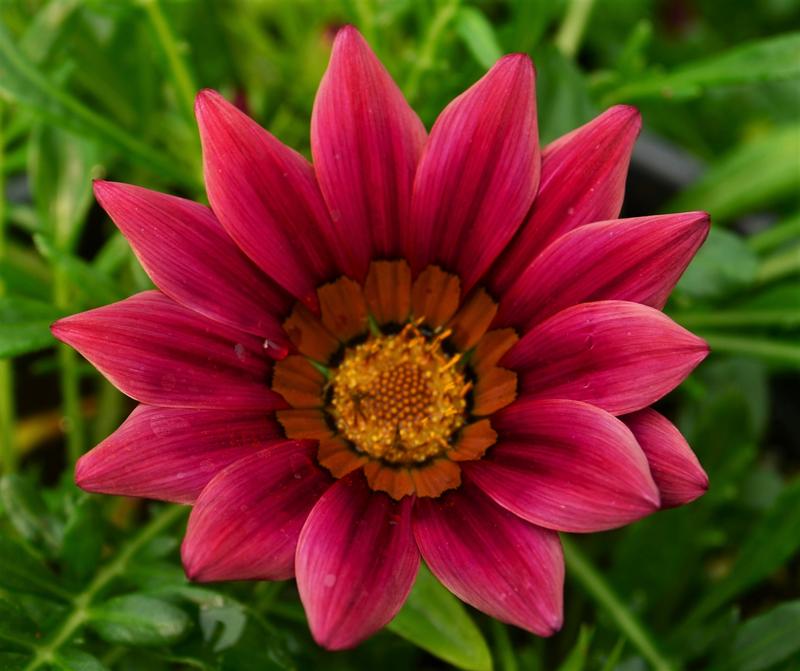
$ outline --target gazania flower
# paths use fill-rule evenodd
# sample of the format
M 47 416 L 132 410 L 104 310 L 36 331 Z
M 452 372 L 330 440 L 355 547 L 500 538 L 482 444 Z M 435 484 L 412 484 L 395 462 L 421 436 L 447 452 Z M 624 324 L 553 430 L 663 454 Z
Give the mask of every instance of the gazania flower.
M 314 637 L 329 649 L 352 646 L 387 623 L 405 602 L 422 558 L 440 581 L 461 599 L 496 618 L 546 636 L 562 625 L 563 558 L 557 531 L 588 532 L 623 526 L 660 508 L 689 502 L 706 490 L 707 478 L 682 436 L 667 419 L 647 407 L 678 385 L 707 354 L 706 345 L 660 312 L 672 288 L 708 232 L 708 215 L 699 212 L 618 220 L 629 156 L 641 122 L 635 109 L 617 106 L 539 152 L 532 62 L 524 55 L 508 55 L 442 112 L 429 134 L 355 28 L 339 32 L 314 106 L 311 129 L 313 166 L 212 91 L 202 92 L 196 100 L 210 207 L 124 184 L 97 182 L 96 197 L 121 229 L 159 290 L 60 320 L 52 331 L 87 357 L 119 389 L 142 403 L 117 431 L 78 462 L 76 480 L 85 490 L 194 504 L 181 554 L 191 580 L 296 579 Z

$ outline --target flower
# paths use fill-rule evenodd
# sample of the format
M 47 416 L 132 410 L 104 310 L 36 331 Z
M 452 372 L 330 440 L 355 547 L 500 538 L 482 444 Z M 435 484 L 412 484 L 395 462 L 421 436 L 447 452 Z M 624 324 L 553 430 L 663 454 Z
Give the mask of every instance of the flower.
M 707 354 L 706 344 L 660 312 L 672 288 L 708 232 L 708 216 L 699 212 L 618 220 L 629 156 L 641 123 L 635 109 L 618 105 L 539 152 L 532 63 L 525 55 L 508 55 L 442 112 L 429 134 L 357 30 L 341 29 L 315 102 L 311 127 L 313 166 L 211 90 L 200 92 L 196 105 L 210 207 L 124 184 L 96 182 L 95 195 L 128 240 L 159 291 L 146 291 L 123 301 L 57 321 L 52 333 L 85 355 L 114 385 L 141 403 L 118 430 L 78 462 L 75 481 L 85 490 L 194 504 L 181 554 L 188 577 L 201 581 L 296 578 L 313 636 L 333 650 L 353 646 L 391 620 L 409 593 L 422 558 L 440 581 L 461 599 L 496 618 L 545 636 L 561 627 L 564 566 L 557 531 L 590 532 L 622 526 L 658 509 L 692 501 L 708 487 L 705 473 L 675 426 L 648 406 L 676 387 Z

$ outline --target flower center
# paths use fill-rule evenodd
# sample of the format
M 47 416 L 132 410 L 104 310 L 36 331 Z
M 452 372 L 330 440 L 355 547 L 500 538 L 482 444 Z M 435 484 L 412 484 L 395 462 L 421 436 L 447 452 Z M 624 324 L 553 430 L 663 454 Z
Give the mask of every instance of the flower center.
M 447 356 L 440 343 L 450 334 L 446 331 L 430 339 L 423 335 L 415 324 L 408 324 L 399 334 L 378 336 L 347 350 L 343 360 L 332 376 L 332 414 L 341 433 L 362 452 L 390 463 L 407 464 L 422 462 L 442 453 L 451 446 L 449 440 L 453 433 L 465 423 L 466 395 L 472 385 L 456 367 L 461 355 Z

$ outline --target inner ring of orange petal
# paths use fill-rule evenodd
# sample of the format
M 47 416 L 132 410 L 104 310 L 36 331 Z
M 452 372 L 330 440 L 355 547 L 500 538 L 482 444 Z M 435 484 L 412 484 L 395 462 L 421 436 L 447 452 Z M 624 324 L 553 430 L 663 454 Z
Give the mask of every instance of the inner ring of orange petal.
M 413 281 L 406 261 L 373 261 L 363 286 L 345 277 L 318 288 L 319 317 L 298 302 L 283 326 L 298 352 L 276 363 L 272 386 L 293 407 L 276 413 L 288 438 L 319 440 L 318 462 L 338 478 L 362 467 L 370 487 L 398 499 L 410 495 L 435 497 L 461 484 L 460 462 L 479 459 L 496 440 L 489 415 L 512 402 L 516 394 L 516 374 L 496 365 L 517 338 L 512 330 L 487 331 L 498 307 L 484 290 L 476 290 L 462 302 L 459 278 L 431 265 Z

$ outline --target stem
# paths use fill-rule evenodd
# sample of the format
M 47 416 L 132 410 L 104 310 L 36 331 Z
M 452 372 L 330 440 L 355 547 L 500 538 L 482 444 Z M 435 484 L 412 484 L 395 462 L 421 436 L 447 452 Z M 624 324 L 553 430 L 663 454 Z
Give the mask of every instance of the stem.
M 772 309 L 774 310 L 740 310 L 720 311 L 707 313 L 699 312 L 674 313 L 671 315 L 674 320 L 688 329 L 711 327 L 732 327 L 765 326 L 790 327 L 800 325 L 800 310 Z
M 555 45 L 568 58 L 574 58 L 579 50 L 592 8 L 595 0 L 571 0 L 566 13 L 555 40 Z
M 518 671 L 519 668 L 514 653 L 514 651 L 507 628 L 502 622 L 492 619 L 491 624 L 492 633 L 494 642 L 495 654 L 498 664 L 499 671 Z
M 770 360 L 791 365 L 796 367 L 800 366 L 800 346 L 791 343 L 748 337 L 741 337 L 726 335 L 703 333 L 698 335 L 707 341 L 712 351 L 746 355 L 759 357 Z
M 63 645 L 70 641 L 75 634 L 89 619 L 89 607 L 93 599 L 114 579 L 123 573 L 132 557 L 144 546 L 159 534 L 181 518 L 187 510 L 184 506 L 169 506 L 152 519 L 124 546 L 110 562 L 100 569 L 86 589 L 74 598 L 72 612 L 42 644 L 37 647 L 33 658 L 22 671 L 35 671 L 43 666 L 54 662 L 56 654 Z
M 650 664 L 655 671 L 674 671 L 674 665 L 665 658 L 656 645 L 652 635 L 622 601 L 586 555 L 569 539 L 562 535 L 561 539 L 568 568 L 594 600 L 603 607 L 620 630 Z
M 447 0 L 437 11 L 430 23 L 417 57 L 407 78 L 404 88 L 406 97 L 412 103 L 418 93 L 421 78 L 425 71 L 431 68 L 445 27 L 453 19 L 460 4 L 460 0 Z
M 15 409 L 14 402 L 14 380 L 13 361 L 9 359 L 0 359 L 0 469 L 6 474 L 14 472 L 16 468 L 16 457 L 14 441 Z M 5 144 L 3 118 L 4 109 L 0 105 L 0 266 L 6 255 L 6 211 L 4 159 Z M 6 290 L 4 280 L 0 276 L 0 297 L 5 296 Z
M 171 27 L 163 11 L 159 0 L 140 0 L 166 57 L 176 89 L 180 105 L 189 120 L 194 124 L 194 100 L 197 89 L 192 76 L 180 53 L 185 50 L 185 43 L 179 43 L 176 39 Z

